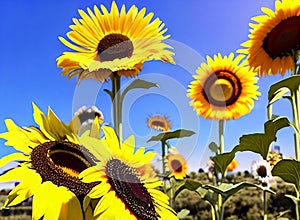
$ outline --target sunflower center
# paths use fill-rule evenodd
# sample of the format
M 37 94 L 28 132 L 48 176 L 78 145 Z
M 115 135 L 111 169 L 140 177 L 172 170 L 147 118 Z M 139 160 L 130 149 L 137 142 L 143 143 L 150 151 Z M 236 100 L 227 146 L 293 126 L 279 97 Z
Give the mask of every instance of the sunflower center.
M 178 172 L 178 173 L 182 172 L 182 165 L 180 161 L 178 160 L 172 160 L 171 162 L 171 166 L 174 171 L 174 172 Z
M 140 219 L 147 220 L 157 220 L 158 218 L 154 205 L 152 196 L 150 194 L 147 189 L 144 185 L 140 180 L 136 171 L 131 167 L 127 165 L 123 162 L 117 159 L 112 159 L 107 162 L 106 167 L 106 174 L 108 177 L 109 182 L 111 186 L 118 196 L 124 202 L 127 207 L 134 215 Z
M 241 93 L 242 88 L 241 83 L 238 78 L 235 74 L 229 71 L 225 70 L 226 71 L 217 71 L 213 74 L 210 75 L 206 80 L 203 86 L 203 93 L 206 100 L 210 103 L 216 106 L 221 107 L 228 106 L 234 104 L 239 97 Z
M 133 44 L 128 37 L 121 34 L 110 34 L 108 35 L 107 35 L 103 38 L 100 41 L 97 48 L 100 61 L 111 61 L 118 58 L 120 59 L 126 57 L 130 58 L 132 56 L 133 52 L 134 49 Z
M 264 166 L 259 166 L 257 169 L 257 174 L 261 177 L 263 178 L 267 176 L 267 168 Z
M 282 21 L 273 28 L 267 35 L 263 42 L 263 47 L 264 49 L 269 55 L 272 59 L 276 59 L 278 57 L 290 56 L 293 50 L 295 51 L 300 49 L 300 16 L 294 16 L 286 19 Z
M 77 176 L 80 172 L 89 167 L 93 166 L 95 160 L 93 156 L 83 147 L 70 142 L 63 141 L 63 142 L 50 141 L 42 144 L 36 147 L 32 150 L 31 157 L 31 162 L 33 167 L 42 178 L 43 182 L 50 181 L 54 184 L 60 186 L 64 186 L 66 187 L 79 197 L 86 195 L 97 183 L 85 183 L 81 182 Z

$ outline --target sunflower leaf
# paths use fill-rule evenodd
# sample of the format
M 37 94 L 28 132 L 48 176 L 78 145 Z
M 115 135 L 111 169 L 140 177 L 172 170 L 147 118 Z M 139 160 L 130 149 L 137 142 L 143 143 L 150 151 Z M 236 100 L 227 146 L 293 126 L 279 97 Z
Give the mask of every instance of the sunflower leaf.
M 122 94 L 121 100 L 123 100 L 125 96 L 130 90 L 138 88 L 145 89 L 149 89 L 153 87 L 155 87 L 159 88 L 159 85 L 156 83 L 154 83 L 147 81 L 139 79 L 135 79 L 135 80 L 131 82 L 132 83 L 128 85 L 124 90 Z
M 284 79 L 276 83 L 271 86 L 268 92 L 268 97 L 269 103 L 276 95 L 277 93 L 277 96 L 279 95 L 280 91 L 280 89 L 287 88 L 292 92 L 296 91 L 299 87 L 300 83 L 300 75 L 295 75 Z M 285 90 L 281 91 L 281 92 L 282 93 Z
M 284 98 L 287 96 L 283 96 L 290 91 L 289 88 L 285 87 L 281 87 L 283 88 L 280 88 L 271 95 L 269 96 L 272 96 L 268 98 L 270 98 L 269 101 L 268 105 L 270 105 L 282 98 Z
M 174 198 L 176 198 L 181 191 L 185 189 L 192 191 L 196 191 L 199 187 L 201 187 L 202 184 L 200 182 L 191 180 L 185 180 L 175 191 Z
M 188 137 L 196 133 L 190 130 L 182 129 L 177 129 L 179 130 L 168 132 L 163 132 L 155 136 L 153 136 L 146 142 L 155 141 L 160 141 L 165 142 L 169 139 L 175 138 L 179 138 Z
M 265 160 L 270 149 L 269 148 L 270 144 L 277 139 L 276 136 L 277 131 L 285 127 L 289 126 L 293 126 L 286 117 L 279 116 L 266 122 L 264 125 L 264 133 L 257 133 L 244 135 L 240 138 L 239 143 L 232 151 L 232 152 L 243 151 L 251 151 L 255 153 L 259 153 Z
M 217 153 L 219 148 L 218 149 L 218 145 L 214 142 L 211 142 L 208 146 L 211 151 L 212 149 L 212 152 Z
M 219 194 L 222 196 L 223 202 L 224 203 L 229 197 L 237 192 L 242 189 L 246 187 L 257 187 L 257 185 L 255 184 L 245 182 L 241 182 L 237 184 L 222 183 L 222 184 L 218 186 L 210 185 L 203 185 L 202 187 L 208 190 L 212 190 L 214 193 Z
M 273 167 L 272 171 L 272 175 L 274 176 L 278 176 L 285 181 L 285 182 L 294 184 L 299 193 L 300 191 L 300 162 L 295 160 L 286 159 L 282 159 L 284 160 L 281 160 Z
M 230 153 L 225 153 L 217 155 L 213 157 L 212 158 L 213 163 L 214 161 L 215 168 L 217 172 L 221 172 L 223 177 L 224 175 L 227 167 L 233 159 L 235 157 L 235 153 L 233 152 L 228 152 Z
M 177 217 L 180 219 L 182 219 L 189 215 L 190 211 L 191 210 L 186 209 L 182 209 L 178 214 L 177 212 Z

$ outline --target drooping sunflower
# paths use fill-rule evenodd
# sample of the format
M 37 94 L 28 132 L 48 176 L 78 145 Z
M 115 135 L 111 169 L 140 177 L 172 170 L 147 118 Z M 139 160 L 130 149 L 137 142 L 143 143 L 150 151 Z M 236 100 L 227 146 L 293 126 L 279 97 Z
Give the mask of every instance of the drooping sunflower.
M 100 199 L 94 210 L 94 217 L 98 220 L 104 220 L 108 219 L 113 220 L 121 219 L 132 220 L 139 220 L 178 219 L 172 209 L 168 204 L 168 196 L 156 188 L 162 186 L 163 182 L 157 178 L 150 163 L 155 155 L 155 153 L 150 151 L 146 152 L 144 148 L 139 148 L 135 150 L 134 137 L 132 136 L 126 140 L 120 145 L 119 141 L 113 129 L 103 125 L 105 137 L 97 142 L 97 146 L 105 145 L 108 151 L 101 151 L 101 155 L 99 155 L 100 162 L 95 166 L 87 169 L 80 174 L 80 178 L 85 182 L 101 181 L 101 183 L 94 187 L 87 196 L 84 203 L 84 209 L 92 199 Z
M 148 60 L 160 60 L 174 64 L 172 47 L 162 41 L 170 36 L 164 34 L 167 30 L 159 17 L 152 21 L 153 13 L 146 14 L 146 8 L 142 8 L 140 12 L 134 4 L 127 12 L 123 4 L 120 11 L 113 0 L 110 12 L 106 9 L 104 5 L 100 6 L 101 12 L 96 5 L 93 12 L 89 7 L 87 13 L 79 9 L 80 19 L 73 18 L 74 24 L 70 26 L 71 31 L 66 34 L 71 42 L 60 36 L 59 38 L 61 42 L 74 51 L 70 52 L 64 52 L 57 60 L 57 66 L 64 69 L 62 75 L 68 75 L 68 78 L 78 75 L 78 79 L 94 78 L 103 82 L 112 72 L 116 73 L 120 76 L 136 76 L 141 70 L 144 62 Z
M 188 166 L 186 161 L 184 157 L 180 154 L 176 148 L 172 147 L 170 150 L 170 148 L 165 160 L 166 166 L 169 170 L 170 171 L 172 176 L 174 176 L 175 179 L 183 179 L 186 177 L 188 169 Z
M 33 103 L 34 115 L 34 119 L 39 128 L 33 126 L 27 127 L 18 127 L 12 120 L 8 119 L 5 121 L 8 131 L 0 134 L 0 138 L 6 139 L 5 145 L 14 147 L 17 152 L 8 155 L 0 159 L 1 166 L 13 161 L 19 162 L 18 166 L 7 171 L 0 175 L 0 182 L 6 182 L 15 181 L 20 182 L 9 194 L 3 206 L 8 207 L 16 205 L 32 196 L 32 219 L 37 220 L 41 219 L 48 220 L 58 219 L 62 220 L 77 219 L 84 219 L 84 213 L 82 212 L 81 203 L 84 197 L 97 183 L 84 183 L 78 177 L 79 173 L 85 169 L 94 165 L 97 160 L 93 155 L 94 152 L 90 151 L 81 145 L 77 137 L 74 133 L 71 127 L 61 122 L 51 109 L 49 108 L 47 116 Z
M 73 130 L 75 134 L 80 135 L 89 130 L 90 132 L 90 136 L 98 138 L 100 138 L 100 124 L 102 124 L 104 120 L 104 118 L 103 114 L 96 106 L 92 106 L 88 108 L 87 106 L 81 106 L 74 114 L 74 116 L 69 124 L 70 126 Z
M 228 56 L 222 57 L 220 53 L 218 55 L 214 55 L 214 59 L 208 56 L 207 57 L 207 63 L 202 63 L 198 68 L 195 75 L 193 76 L 195 80 L 190 83 L 187 96 L 192 99 L 191 104 L 196 111 L 198 115 L 202 115 L 205 119 L 223 120 L 236 119 L 250 112 L 254 105 L 254 100 L 261 93 L 257 91 L 258 87 L 259 86 L 255 85 L 258 80 L 255 76 L 256 72 L 251 69 L 247 66 L 245 61 L 240 61 L 245 57 L 242 55 L 238 55 L 235 59 L 233 52 Z
M 253 17 L 252 20 L 256 22 L 249 24 L 252 29 L 250 31 L 249 40 L 240 45 L 246 48 L 237 51 L 244 54 L 248 54 L 248 61 L 250 66 L 259 69 L 259 74 L 262 76 L 279 74 L 284 75 L 287 70 L 292 70 L 295 66 L 295 62 L 297 62 L 297 53 L 300 49 L 300 1 L 292 0 L 281 0 L 283 1 L 275 0 L 275 11 L 274 11 L 264 6 L 261 10 L 266 14 Z
M 169 119 L 167 118 L 169 117 L 159 115 L 155 115 L 150 117 L 147 119 L 147 125 L 149 128 L 157 130 L 166 132 L 170 131 L 171 127 L 171 124 Z

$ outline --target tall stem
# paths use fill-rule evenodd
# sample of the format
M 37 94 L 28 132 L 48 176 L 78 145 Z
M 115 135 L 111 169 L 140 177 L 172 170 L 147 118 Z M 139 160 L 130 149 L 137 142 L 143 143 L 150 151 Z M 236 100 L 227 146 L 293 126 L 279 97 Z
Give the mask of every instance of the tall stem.
M 268 218 L 267 212 L 268 208 L 267 201 L 267 191 L 265 190 L 263 190 L 263 220 L 267 220 Z
M 165 166 L 164 159 L 165 161 L 165 141 L 161 141 L 162 151 L 162 172 L 164 175 L 166 171 Z
M 112 77 L 112 86 L 113 104 L 113 113 L 114 127 L 117 134 L 121 143 L 122 139 L 122 107 L 120 97 L 120 83 L 120 77 L 117 73 L 113 73 L 111 79 Z
M 224 152 L 225 145 L 224 142 L 224 120 L 220 120 L 219 123 L 219 154 L 225 153 Z

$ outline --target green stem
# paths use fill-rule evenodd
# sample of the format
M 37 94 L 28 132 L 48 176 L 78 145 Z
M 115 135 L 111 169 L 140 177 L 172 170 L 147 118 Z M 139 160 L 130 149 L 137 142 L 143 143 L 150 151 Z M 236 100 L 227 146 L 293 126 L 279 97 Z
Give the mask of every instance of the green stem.
M 216 212 L 214 206 L 210 203 L 209 203 L 211 207 L 212 220 L 217 220 Z
M 271 120 L 273 116 L 273 107 L 271 103 L 270 106 L 269 104 L 267 108 L 268 116 L 268 120 Z
M 162 170 L 163 176 L 166 172 L 165 165 L 164 161 L 165 159 L 165 141 L 161 141 L 162 151 Z
M 174 188 L 175 188 L 174 184 L 176 181 L 172 176 L 170 179 L 170 204 L 171 208 L 173 208 L 174 210 L 175 201 L 174 194 L 175 196 Z
M 120 76 L 115 72 L 114 72 L 111 77 L 112 81 L 112 87 L 113 105 L 113 113 L 114 127 L 117 135 L 118 135 L 120 143 L 122 140 L 122 105 L 120 99 L 120 83 Z
M 297 161 L 300 161 L 300 131 L 299 133 L 300 128 L 299 117 L 300 117 L 299 112 L 299 100 L 300 98 L 299 89 L 295 90 L 297 91 L 293 91 L 291 92 L 292 104 L 293 114 L 294 124 L 296 128 L 295 135 L 294 133 L 295 143 L 295 156 Z
M 300 216 L 298 215 L 300 215 L 299 211 L 300 213 L 299 206 L 299 199 L 300 197 L 298 189 L 295 187 L 297 197 L 297 201 L 294 201 L 295 205 L 296 219 L 296 220 L 300 220 Z
M 268 211 L 267 198 L 267 191 L 265 190 L 263 190 L 263 220 L 267 220 L 268 218 L 268 214 L 267 209 Z
M 224 142 L 224 120 L 220 120 L 219 123 L 219 154 L 225 153 L 224 152 L 224 147 L 225 149 Z

